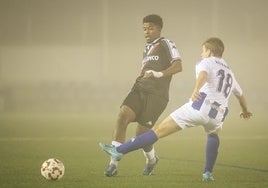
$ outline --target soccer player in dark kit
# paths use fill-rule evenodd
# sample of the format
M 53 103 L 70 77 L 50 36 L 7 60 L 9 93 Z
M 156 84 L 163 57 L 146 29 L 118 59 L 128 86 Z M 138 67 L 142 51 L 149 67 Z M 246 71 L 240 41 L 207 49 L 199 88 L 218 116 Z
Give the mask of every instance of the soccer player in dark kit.
M 247 103 L 244 94 L 229 65 L 222 57 L 224 50 L 224 45 L 220 38 L 211 37 L 202 44 L 202 51 L 201 55 L 202 59 L 196 65 L 196 80 L 192 94 L 189 100 L 183 105 L 178 108 L 165 118 L 162 122 L 145 133 L 134 138 L 117 147 L 106 145 L 100 142 L 100 147 L 114 159 L 119 160 L 126 154 L 130 152 L 153 144 L 160 139 L 179 131 L 189 128 L 202 126 L 207 134 L 207 141 L 205 151 L 205 163 L 202 175 L 202 180 L 205 182 L 210 182 L 215 180 L 212 174 L 217 157 L 220 144 L 220 140 L 219 133 L 223 126 L 224 121 L 229 111 L 229 101 L 231 94 L 235 95 L 241 108 L 240 117 L 246 119 L 251 118 L 253 114 L 248 110 Z
M 162 17 L 152 14 L 143 18 L 143 28 L 144 34 L 147 44 L 143 54 L 143 58 L 141 72 L 129 93 L 122 103 L 116 123 L 111 144 L 116 147 L 125 142 L 127 127 L 130 122 L 137 122 L 136 135 L 139 135 L 150 130 L 166 107 L 169 100 L 169 89 L 172 75 L 182 71 L 181 58 L 177 49 L 175 43 L 166 38 L 160 36 L 163 25 Z M 142 175 L 151 175 L 155 166 L 159 159 L 155 153 L 153 145 L 150 145 L 143 148 L 143 152 L 146 159 L 146 165 Z M 109 177 L 117 175 L 118 160 L 111 158 L 109 165 L 104 174 Z

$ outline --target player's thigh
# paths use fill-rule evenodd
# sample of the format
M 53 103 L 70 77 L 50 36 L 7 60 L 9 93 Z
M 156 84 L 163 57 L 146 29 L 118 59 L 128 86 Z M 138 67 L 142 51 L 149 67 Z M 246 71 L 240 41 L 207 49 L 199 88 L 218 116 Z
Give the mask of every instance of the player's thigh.
M 159 125 L 154 127 L 153 129 L 158 137 L 159 138 L 161 138 L 167 136 L 180 130 L 181 130 L 181 127 L 175 122 L 171 116 L 169 116 L 165 118 Z
M 221 131 L 222 129 L 223 122 L 215 119 L 210 119 L 207 124 L 203 125 L 205 132 L 207 132 L 209 134 L 213 133 L 217 133 Z
M 136 117 L 136 114 L 130 107 L 126 105 L 122 105 L 120 109 L 120 112 L 118 116 L 118 122 L 119 120 L 122 124 L 121 120 L 122 121 L 126 123 L 129 123 L 134 121 Z

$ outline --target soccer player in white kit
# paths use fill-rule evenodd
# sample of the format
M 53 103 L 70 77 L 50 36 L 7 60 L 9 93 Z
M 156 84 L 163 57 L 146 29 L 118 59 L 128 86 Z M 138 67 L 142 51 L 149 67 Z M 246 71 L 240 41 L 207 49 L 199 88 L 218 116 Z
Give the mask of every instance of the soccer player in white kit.
M 202 60 L 196 64 L 196 83 L 189 102 L 188 102 L 173 112 L 157 126 L 143 135 L 138 136 L 118 147 L 113 147 L 100 143 L 101 148 L 114 158 L 120 160 L 124 154 L 154 143 L 159 139 L 183 129 L 202 125 L 207 134 L 206 157 L 205 167 L 202 175 L 203 181 L 213 181 L 212 171 L 218 154 L 219 140 L 218 133 L 221 129 L 225 118 L 228 113 L 228 100 L 232 92 L 236 97 L 241 107 L 240 117 L 246 119 L 251 117 L 252 113 L 248 111 L 245 99 L 241 88 L 235 78 L 234 75 L 229 66 L 222 57 L 224 46 L 223 42 L 218 38 L 210 38 L 202 44 Z

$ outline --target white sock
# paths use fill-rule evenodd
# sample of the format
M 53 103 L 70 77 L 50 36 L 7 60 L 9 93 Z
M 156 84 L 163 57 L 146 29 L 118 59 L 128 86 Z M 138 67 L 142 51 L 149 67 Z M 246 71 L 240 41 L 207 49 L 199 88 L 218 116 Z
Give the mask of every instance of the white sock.
M 111 158 L 110 159 L 110 164 L 109 162 L 110 165 L 113 164 L 117 166 L 118 166 L 118 162 L 120 162 Z M 112 141 L 111 144 L 116 147 L 120 146 L 121 145 L 123 144 L 121 143 L 116 141 Z
M 155 153 L 155 151 L 154 146 L 151 151 L 147 152 L 146 153 L 143 149 L 143 153 L 146 159 L 146 163 L 152 164 L 156 162 Z

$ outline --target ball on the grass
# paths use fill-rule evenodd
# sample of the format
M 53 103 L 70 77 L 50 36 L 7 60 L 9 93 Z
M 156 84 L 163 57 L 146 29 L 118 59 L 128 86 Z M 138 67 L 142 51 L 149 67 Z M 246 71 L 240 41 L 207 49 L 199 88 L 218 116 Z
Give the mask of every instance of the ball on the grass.
M 64 174 L 65 170 L 65 168 L 62 162 L 58 159 L 54 158 L 47 159 L 49 160 L 44 161 L 41 167 L 41 172 L 42 176 L 46 178 L 48 180 L 58 180 L 62 178 Z

